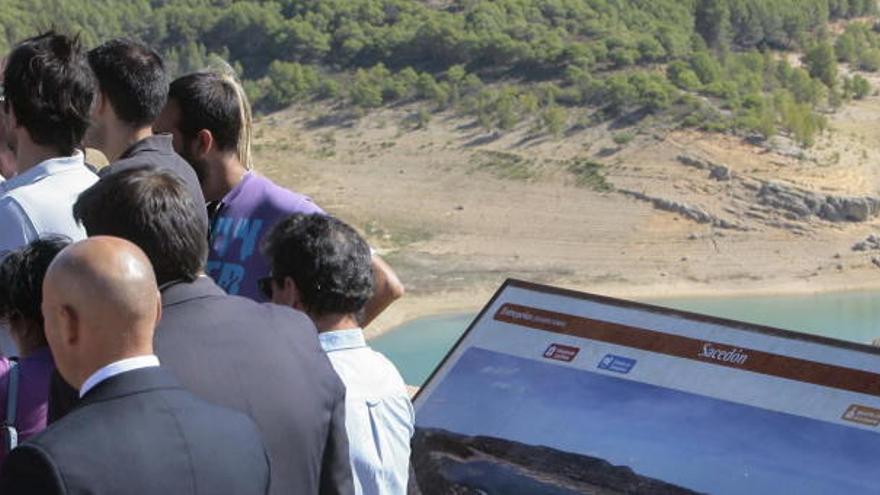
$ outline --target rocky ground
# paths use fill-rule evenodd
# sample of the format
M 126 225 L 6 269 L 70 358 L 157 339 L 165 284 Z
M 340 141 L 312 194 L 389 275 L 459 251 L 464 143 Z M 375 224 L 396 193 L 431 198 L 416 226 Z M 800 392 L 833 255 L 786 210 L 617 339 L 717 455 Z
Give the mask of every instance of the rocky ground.
M 317 106 L 296 107 L 261 119 L 256 128 L 256 169 L 291 188 L 310 194 L 322 207 L 356 225 L 397 269 L 408 288 L 408 296 L 380 318 L 370 330 L 375 334 L 410 318 L 447 311 L 471 310 L 480 307 L 507 276 L 619 296 L 808 292 L 880 287 L 880 243 L 868 239 L 880 231 L 878 188 L 880 149 L 874 137 L 880 121 L 880 98 L 872 96 L 831 116 L 832 129 L 811 150 L 798 149 L 782 136 L 766 143 L 716 134 L 665 130 L 655 122 L 643 121 L 621 128 L 619 123 L 570 131 L 561 138 L 531 135 L 528 124 L 507 133 L 485 132 L 469 121 L 447 114 L 436 115 L 425 129 L 413 129 L 408 120 L 418 107 L 385 108 L 356 120 L 335 109 Z

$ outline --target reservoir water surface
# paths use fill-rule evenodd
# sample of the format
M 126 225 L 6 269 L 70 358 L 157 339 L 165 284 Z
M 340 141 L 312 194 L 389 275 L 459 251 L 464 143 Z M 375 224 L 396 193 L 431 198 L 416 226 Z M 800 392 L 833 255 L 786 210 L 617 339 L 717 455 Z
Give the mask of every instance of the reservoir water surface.
M 880 336 L 880 291 L 830 293 L 814 295 L 708 298 L 646 299 L 642 302 L 678 309 L 851 341 L 867 343 Z M 373 348 L 383 353 L 396 364 L 408 385 L 421 385 L 468 326 L 476 314 L 460 314 L 426 317 L 409 322 L 371 341 Z

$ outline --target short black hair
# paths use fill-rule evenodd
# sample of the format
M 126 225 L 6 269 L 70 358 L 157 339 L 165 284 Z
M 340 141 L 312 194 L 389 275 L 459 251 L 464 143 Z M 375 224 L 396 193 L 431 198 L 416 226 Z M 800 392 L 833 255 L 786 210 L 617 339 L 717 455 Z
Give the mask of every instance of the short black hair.
M 99 181 L 80 195 L 73 207 L 74 218 L 83 225 L 89 236 L 104 235 L 116 236 L 130 241 L 143 249 L 153 266 L 159 285 L 178 280 L 192 282 L 202 273 L 207 255 L 207 227 L 183 181 L 173 172 L 149 166 L 143 166 L 124 170 L 102 177 Z
M 206 129 L 210 131 L 219 150 L 230 151 L 238 148 L 243 124 L 240 97 L 234 83 L 228 78 L 214 72 L 197 72 L 180 77 L 171 83 L 169 93 L 169 100 L 176 102 L 180 109 L 180 120 L 176 125 L 188 143 L 195 138 L 199 131 Z
M 23 126 L 36 144 L 54 147 L 62 154 L 69 155 L 79 146 L 89 125 L 89 117 L 96 90 L 96 82 L 79 39 L 50 31 L 19 43 L 8 56 L 3 79 L 3 86 L 6 108 L 12 107 L 18 124 Z
M 307 311 L 313 315 L 340 314 L 356 313 L 362 309 L 373 293 L 373 280 L 371 252 L 367 243 L 354 229 L 334 217 L 322 214 L 294 214 L 278 223 L 264 239 L 262 246 L 263 253 L 270 261 L 273 276 L 276 280 L 289 276 L 295 282 Z
M 8 321 L 18 319 L 30 320 L 42 326 L 43 320 L 41 309 L 43 280 L 50 265 L 58 253 L 71 243 L 70 239 L 62 236 L 47 236 L 15 250 L 8 252 L 0 263 L 0 319 Z
M 144 126 L 152 124 L 159 115 L 167 100 L 169 88 L 169 79 L 161 56 L 153 49 L 141 42 L 125 38 L 118 38 L 106 42 L 88 52 L 88 61 L 97 79 L 99 88 L 107 97 L 120 120 L 134 126 Z

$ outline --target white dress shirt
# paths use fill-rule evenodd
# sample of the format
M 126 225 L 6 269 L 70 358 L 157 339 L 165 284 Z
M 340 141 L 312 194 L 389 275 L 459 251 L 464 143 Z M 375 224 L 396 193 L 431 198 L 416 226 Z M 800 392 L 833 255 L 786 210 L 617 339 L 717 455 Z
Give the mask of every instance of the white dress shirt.
M 125 359 L 111 363 L 99 369 L 90 376 L 80 387 L 79 396 L 81 398 L 93 388 L 102 382 L 112 377 L 126 372 L 149 367 L 158 367 L 160 364 L 158 358 L 154 355 L 145 355 Z
M 359 495 L 402 495 L 406 493 L 409 468 L 410 443 L 414 430 L 414 411 L 403 380 L 398 371 L 387 358 L 367 346 L 361 329 L 320 332 L 319 340 L 336 372 L 346 387 L 346 427 L 349 443 L 355 493 Z
M 95 183 L 99 178 L 85 166 L 83 153 L 77 151 L 73 156 L 49 159 L 0 184 L 0 253 L 21 247 L 43 236 L 51 234 L 63 235 L 74 241 L 85 239 L 85 230 L 73 220 L 72 207 L 80 193 Z

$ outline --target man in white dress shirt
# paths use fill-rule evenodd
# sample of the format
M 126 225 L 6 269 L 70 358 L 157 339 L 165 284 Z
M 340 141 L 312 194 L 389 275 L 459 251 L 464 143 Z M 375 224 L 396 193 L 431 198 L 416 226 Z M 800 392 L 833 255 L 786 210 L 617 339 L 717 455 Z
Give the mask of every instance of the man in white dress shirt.
M 403 380 L 395 366 L 381 354 L 370 349 L 358 324 L 358 314 L 371 296 L 373 288 L 370 248 L 354 229 L 331 216 L 318 214 L 294 214 L 278 223 L 264 240 L 263 250 L 271 265 L 272 275 L 261 280 L 260 286 L 275 303 L 289 306 L 304 312 L 313 320 L 319 332 L 319 340 L 332 365 L 346 387 L 346 424 L 356 494 L 373 495 L 406 494 L 409 465 L 410 442 L 414 429 L 414 412 Z
M 17 175 L 0 185 L 0 253 L 20 247 L 47 234 L 63 235 L 74 240 L 85 238 L 85 232 L 73 219 L 71 207 L 80 193 L 97 181 L 97 176 L 85 167 L 83 153 L 78 149 L 89 124 L 88 118 L 96 90 L 96 82 L 87 60 L 86 54 L 76 39 L 51 32 L 20 42 L 7 57 L 3 77 L 3 100 L 0 104 L 0 117 L 8 145 L 16 157 Z

